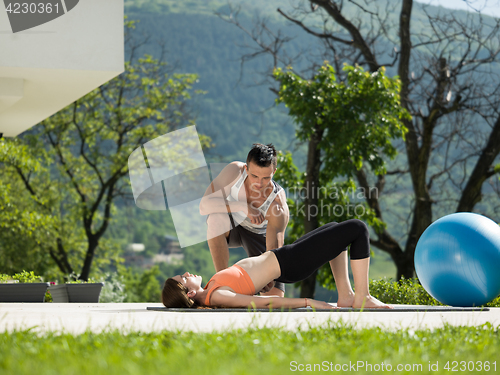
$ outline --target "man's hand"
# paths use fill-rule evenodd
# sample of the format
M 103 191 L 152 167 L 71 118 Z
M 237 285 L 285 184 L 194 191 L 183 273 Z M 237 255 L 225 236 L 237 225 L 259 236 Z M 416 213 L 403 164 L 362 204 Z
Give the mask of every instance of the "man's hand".
M 266 293 L 270 291 L 272 288 L 273 290 L 274 284 L 275 286 L 275 282 L 274 280 L 270 282 L 259 292 L 262 293 Z
M 248 205 L 248 209 L 247 216 L 251 221 L 252 224 L 258 225 L 262 223 L 265 219 L 261 211 L 251 203 L 249 204 Z

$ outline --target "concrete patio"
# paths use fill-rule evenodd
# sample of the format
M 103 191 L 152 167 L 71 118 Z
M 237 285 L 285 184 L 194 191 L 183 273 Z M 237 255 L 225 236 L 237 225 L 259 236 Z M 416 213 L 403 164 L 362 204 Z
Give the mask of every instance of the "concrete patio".
M 133 331 L 156 332 L 163 330 L 184 330 L 206 332 L 255 327 L 280 327 L 291 330 L 299 328 L 306 329 L 312 326 L 323 326 L 329 321 L 335 322 L 342 321 L 358 328 L 371 327 L 378 327 L 398 330 L 404 328 L 412 329 L 441 327 L 446 324 L 458 326 L 474 326 L 490 323 L 495 327 L 500 326 L 500 308 L 492 308 L 488 311 L 432 312 L 407 312 L 401 311 L 379 312 L 314 312 L 310 311 L 292 312 L 203 312 L 181 312 L 149 311 L 146 307 L 162 307 L 157 303 L 89 303 L 85 304 L 63 303 L 0 303 L 0 332 L 29 329 L 39 332 L 52 331 L 78 334 L 89 330 L 95 332 L 117 329 L 127 332 Z

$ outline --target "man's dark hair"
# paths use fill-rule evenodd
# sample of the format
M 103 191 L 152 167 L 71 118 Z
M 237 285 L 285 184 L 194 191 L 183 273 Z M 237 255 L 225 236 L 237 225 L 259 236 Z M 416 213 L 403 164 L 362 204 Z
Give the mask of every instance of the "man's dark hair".
M 273 144 L 263 145 L 265 144 L 255 143 L 248 154 L 246 162 L 247 166 L 251 161 L 260 167 L 267 167 L 272 164 L 273 168 L 276 168 L 277 164 L 277 152 Z

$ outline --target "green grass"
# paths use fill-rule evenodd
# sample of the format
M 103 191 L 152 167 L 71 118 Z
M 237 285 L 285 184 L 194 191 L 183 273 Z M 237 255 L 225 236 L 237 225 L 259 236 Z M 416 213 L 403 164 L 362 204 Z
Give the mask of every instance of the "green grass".
M 475 366 L 481 361 L 490 361 L 490 373 L 494 373 L 493 362 L 497 360 L 500 341 L 498 328 L 488 324 L 476 327 L 457 327 L 447 326 L 433 330 L 413 330 L 390 331 L 377 328 L 357 329 L 339 321 L 323 327 L 292 332 L 277 328 L 238 330 L 215 333 L 169 332 L 124 334 L 116 331 L 97 334 L 89 332 L 79 335 L 44 333 L 40 335 L 26 330 L 0 334 L 0 374 L 7 374 L 144 374 L 277 374 L 288 373 L 295 368 L 299 372 L 299 364 L 340 365 L 356 364 L 360 361 L 378 366 L 390 364 L 394 373 L 413 373 L 418 371 L 397 371 L 397 365 L 422 366 L 420 373 L 429 373 L 429 363 L 437 363 L 441 374 L 447 361 L 473 361 Z M 363 367 L 349 372 L 366 373 Z M 499 359 L 496 364 L 496 372 L 500 366 Z

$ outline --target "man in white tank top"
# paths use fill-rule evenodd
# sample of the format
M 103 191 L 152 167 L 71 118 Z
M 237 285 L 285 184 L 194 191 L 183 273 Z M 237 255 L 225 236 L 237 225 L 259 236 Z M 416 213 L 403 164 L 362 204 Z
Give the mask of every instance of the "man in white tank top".
M 200 203 L 200 213 L 207 216 L 207 240 L 215 267 L 216 272 L 228 267 L 230 247 L 243 247 L 249 256 L 256 256 L 266 251 L 280 247 L 284 245 L 284 236 L 289 217 L 289 213 L 284 190 L 272 179 L 277 167 L 276 151 L 273 145 L 254 144 L 247 157 L 246 163 L 235 161 L 226 166 L 207 189 Z M 280 283 L 271 283 L 263 290 L 268 295 L 284 296 L 284 285 Z

